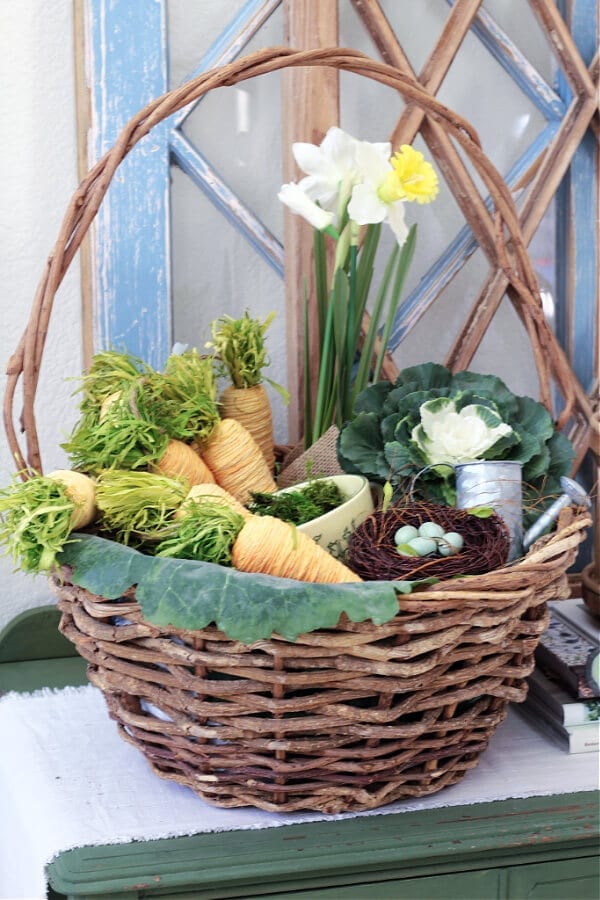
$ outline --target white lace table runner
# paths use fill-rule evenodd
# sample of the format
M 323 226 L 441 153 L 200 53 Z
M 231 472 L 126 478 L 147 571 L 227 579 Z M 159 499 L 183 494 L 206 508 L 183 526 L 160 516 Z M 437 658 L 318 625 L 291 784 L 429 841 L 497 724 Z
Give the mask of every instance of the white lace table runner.
M 211 807 L 186 788 L 153 775 L 142 754 L 119 737 L 115 723 L 109 719 L 102 695 L 92 685 L 55 691 L 43 690 L 27 695 L 11 693 L 0 700 L 0 898 L 42 898 L 46 896 L 45 866 L 61 852 L 82 846 L 121 843 L 216 831 L 265 828 L 330 818 L 318 813 L 274 814 L 254 809 L 222 809 Z M 512 710 L 493 738 L 476 769 L 468 773 L 462 782 L 422 800 L 399 802 L 360 815 L 387 814 L 511 798 L 589 790 L 598 786 L 598 754 L 568 755 L 530 727 Z

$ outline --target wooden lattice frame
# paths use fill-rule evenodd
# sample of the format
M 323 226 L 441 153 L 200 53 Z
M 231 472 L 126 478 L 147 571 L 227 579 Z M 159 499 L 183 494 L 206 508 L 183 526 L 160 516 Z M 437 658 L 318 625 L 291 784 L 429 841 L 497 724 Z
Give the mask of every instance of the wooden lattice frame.
M 455 372 L 468 367 L 491 324 L 504 296 L 508 295 L 528 331 L 536 363 L 542 401 L 551 409 L 550 383 L 553 370 L 540 355 L 540 336 L 533 333 L 537 327 L 548 333 L 540 321 L 534 327 L 531 307 L 525 314 L 521 294 L 506 273 L 511 266 L 511 245 L 497 240 L 498 221 L 494 217 L 450 135 L 422 105 L 408 102 L 390 137 L 392 146 L 413 142 L 418 133 L 422 135 L 489 264 L 489 273 L 447 356 L 445 363 Z M 525 195 L 516 214 L 525 246 L 531 241 L 588 127 L 598 134 L 599 56 L 587 68 L 554 0 L 528 0 L 531 7 L 570 84 L 574 97 L 555 138 L 518 183 Z M 385 62 L 395 66 L 404 76 L 436 96 L 482 5 L 482 0 L 454 0 L 444 27 L 421 72 L 416 75 L 378 0 L 352 0 L 353 6 Z M 287 129 L 286 140 L 319 140 L 338 106 L 337 84 L 312 71 L 307 74 L 293 72 L 287 98 L 300 98 L 299 111 Z M 291 0 L 288 7 L 288 36 L 295 46 L 314 46 L 315 39 L 331 42 L 337 32 L 337 0 Z M 600 434 L 596 381 L 589 396 L 575 379 L 559 421 L 562 427 L 570 418 L 569 435 L 576 448 L 575 471 L 590 447 L 598 454 Z M 293 296 L 309 268 L 310 244 L 302 225 L 289 216 L 286 226 L 286 245 L 299 249 L 286 264 L 289 311 L 294 309 Z M 384 372 L 392 380 L 399 371 L 389 355 Z M 551 340 L 550 361 L 566 354 Z M 290 365 L 294 365 L 300 354 L 291 354 Z

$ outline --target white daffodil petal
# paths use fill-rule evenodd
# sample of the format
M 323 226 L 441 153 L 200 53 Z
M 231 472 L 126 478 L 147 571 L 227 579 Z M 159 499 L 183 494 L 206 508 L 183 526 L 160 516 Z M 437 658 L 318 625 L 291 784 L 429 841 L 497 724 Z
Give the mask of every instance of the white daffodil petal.
M 369 183 L 373 186 L 378 187 L 386 178 L 391 169 L 389 162 L 389 156 L 383 156 L 377 145 L 366 142 L 358 142 L 355 150 L 357 167 L 359 172 L 362 176 L 363 180 Z
M 392 146 L 390 142 L 376 142 L 371 144 L 382 157 L 387 163 L 392 155 Z
M 348 174 L 355 169 L 355 149 L 358 142 L 355 138 L 348 134 L 338 127 L 332 126 L 326 134 L 321 144 L 320 149 L 324 157 L 328 159 L 339 173 L 344 172 Z
M 293 183 L 283 185 L 278 195 L 279 200 L 289 207 L 291 211 L 302 216 L 314 227 L 321 231 L 331 225 L 333 221 L 333 214 L 321 208 L 311 200 L 297 184 Z
M 387 205 L 387 220 L 400 246 L 402 246 L 406 240 L 408 233 L 408 228 L 405 221 L 405 210 L 403 201 L 398 201 Z
M 351 199 L 348 205 L 348 214 L 351 220 L 360 225 L 382 222 L 385 218 L 388 211 L 387 205 L 380 200 L 372 187 L 366 184 L 359 184 L 353 188 Z
M 319 203 L 323 207 L 334 213 L 337 208 L 338 196 L 338 184 L 325 177 L 309 175 L 302 179 L 298 183 L 298 187 L 312 200 Z
M 301 142 L 292 144 L 292 153 L 297 164 L 302 171 L 309 175 L 323 175 L 323 157 L 320 148 L 313 144 Z

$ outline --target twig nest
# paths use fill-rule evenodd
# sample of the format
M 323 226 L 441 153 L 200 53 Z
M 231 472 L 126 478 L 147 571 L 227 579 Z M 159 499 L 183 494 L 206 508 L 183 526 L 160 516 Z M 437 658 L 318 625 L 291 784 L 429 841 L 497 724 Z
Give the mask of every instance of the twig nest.
M 423 503 L 394 506 L 385 512 L 378 510 L 368 517 L 350 536 L 348 551 L 348 566 L 365 580 L 409 580 L 433 577 L 441 579 L 470 574 L 482 574 L 502 566 L 508 559 L 510 539 L 509 531 L 502 519 L 494 513 L 484 519 L 465 510 Z

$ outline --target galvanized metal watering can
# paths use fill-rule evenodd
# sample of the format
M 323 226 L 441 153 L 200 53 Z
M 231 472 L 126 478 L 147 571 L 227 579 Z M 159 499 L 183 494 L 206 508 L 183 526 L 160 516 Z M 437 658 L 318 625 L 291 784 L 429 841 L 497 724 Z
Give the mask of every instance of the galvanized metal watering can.
M 504 521 L 509 531 L 510 539 L 508 561 L 515 559 L 522 555 L 523 524 L 522 463 L 513 461 L 475 461 L 455 465 L 457 499 L 456 504 L 458 508 L 465 509 L 476 507 L 491 507 Z

